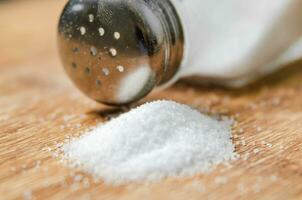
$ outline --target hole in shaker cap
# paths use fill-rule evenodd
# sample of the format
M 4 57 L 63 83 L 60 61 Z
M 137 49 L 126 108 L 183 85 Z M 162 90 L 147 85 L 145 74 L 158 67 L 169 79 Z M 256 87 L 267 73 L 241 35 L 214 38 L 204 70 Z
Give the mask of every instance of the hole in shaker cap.
M 117 56 L 117 50 L 114 48 L 110 48 L 109 51 L 110 55 L 114 57 Z
M 120 34 L 119 32 L 114 32 L 114 38 L 117 40 L 119 40 L 121 35 Z
M 80 29 L 81 35 L 85 35 L 86 33 L 86 28 L 82 26 L 81 28 L 80 26 Z
M 119 64 L 116 68 L 120 73 L 121 71 L 121 73 L 125 71 L 125 70 L 124 66 L 120 65 Z
M 98 29 L 100 36 L 104 36 L 105 32 L 105 29 L 101 27 Z
M 106 67 L 105 66 L 102 70 L 103 74 L 106 76 L 108 76 L 110 74 L 110 70 Z
M 92 56 L 96 56 L 97 54 L 97 50 L 93 45 L 90 49 L 90 52 Z
M 94 21 L 94 15 L 93 14 L 89 14 L 88 16 L 90 24 L 91 23 Z

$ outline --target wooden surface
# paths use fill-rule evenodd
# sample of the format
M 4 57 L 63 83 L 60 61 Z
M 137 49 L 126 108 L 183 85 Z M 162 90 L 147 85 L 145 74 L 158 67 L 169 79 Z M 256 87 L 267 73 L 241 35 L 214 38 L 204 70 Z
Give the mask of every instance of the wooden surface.
M 238 122 L 234 128 L 234 140 L 237 152 L 241 155 L 240 159 L 228 165 L 219 166 L 211 173 L 185 179 L 170 179 L 157 183 L 147 184 L 133 184 L 116 187 L 106 186 L 101 183 L 95 183 L 90 176 L 63 166 L 55 156 L 54 150 L 57 144 L 72 136 L 81 134 L 85 129 L 105 120 L 118 111 L 95 103 L 84 96 L 73 87 L 62 70 L 56 51 L 56 22 L 64 0 L 26 0 L 21 1 L 0 2 L 0 166 L 0 199 L 113 199 L 187 199 L 302 199 L 302 62 L 298 63 L 250 87 L 237 90 L 203 87 L 180 83 L 162 92 L 150 95 L 147 100 L 156 99 L 171 99 L 196 107 L 202 111 L 236 118 Z

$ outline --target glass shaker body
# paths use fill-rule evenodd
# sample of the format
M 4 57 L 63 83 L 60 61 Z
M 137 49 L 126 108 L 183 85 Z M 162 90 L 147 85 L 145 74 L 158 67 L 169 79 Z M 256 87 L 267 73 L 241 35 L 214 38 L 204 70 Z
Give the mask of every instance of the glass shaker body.
M 191 76 L 200 77 L 200 81 L 209 80 L 215 83 L 221 83 L 228 86 L 242 86 L 258 78 L 274 71 L 302 57 L 302 27 L 301 23 L 302 19 L 302 1 L 290 0 L 286 1 L 280 0 L 269 0 L 265 1 L 259 0 L 248 1 L 236 0 L 224 0 L 220 1 L 206 0 L 170 0 L 176 8 L 180 18 L 185 38 L 184 50 L 184 58 L 177 78 Z

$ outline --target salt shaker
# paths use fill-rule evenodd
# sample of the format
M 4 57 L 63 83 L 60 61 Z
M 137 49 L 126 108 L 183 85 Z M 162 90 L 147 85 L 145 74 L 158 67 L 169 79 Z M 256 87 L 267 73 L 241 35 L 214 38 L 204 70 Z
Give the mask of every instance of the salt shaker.
M 86 94 L 97 101 L 111 105 L 123 105 L 139 100 L 157 87 L 168 85 L 183 77 L 197 77 L 201 80 L 205 80 L 230 86 L 242 86 L 293 61 L 302 57 L 302 22 L 302 0 L 255 0 L 251 1 L 233 0 L 120 0 L 70 0 L 64 9 L 59 22 L 58 35 L 58 41 L 60 53 L 65 70 L 75 84 Z

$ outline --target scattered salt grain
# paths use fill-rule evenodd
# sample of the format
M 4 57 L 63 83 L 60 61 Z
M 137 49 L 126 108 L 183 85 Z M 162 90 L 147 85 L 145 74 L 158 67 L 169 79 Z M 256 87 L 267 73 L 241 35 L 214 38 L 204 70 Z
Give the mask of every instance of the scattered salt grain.
M 247 153 L 243 155 L 243 160 L 245 161 L 249 159 L 250 154 L 248 153 Z
M 278 176 L 274 175 L 272 175 L 271 174 L 270 179 L 272 182 L 276 182 L 278 180 Z
M 227 177 L 221 176 L 215 178 L 215 183 L 218 185 L 222 185 L 226 184 L 228 180 Z
M 50 185 L 50 184 L 49 180 L 45 180 L 42 182 L 42 186 L 45 188 L 49 187 Z
M 81 168 L 85 171 L 91 173 L 93 177 L 100 178 L 109 184 L 121 184 L 129 182 L 134 182 L 146 180 L 151 181 L 159 180 L 168 176 L 189 176 L 199 173 L 210 171 L 216 164 L 223 163 L 235 158 L 234 147 L 231 140 L 231 126 L 232 122 L 229 120 L 220 121 L 206 116 L 195 110 L 187 106 L 170 101 L 155 101 L 157 102 L 147 103 L 120 116 L 103 125 L 98 126 L 80 138 L 72 141 L 64 145 L 62 149 L 67 159 L 79 163 Z
M 259 184 L 254 184 L 252 188 L 255 193 L 257 193 L 261 192 L 261 188 Z
M 205 188 L 202 183 L 196 180 L 192 182 L 187 185 L 186 189 L 190 191 L 194 190 L 195 191 L 200 192 L 198 193 L 203 193 L 205 192 Z
M 74 183 L 70 186 L 70 190 L 73 192 L 75 192 L 79 190 L 80 188 L 80 184 L 78 183 Z
M 257 132 L 261 132 L 262 130 L 262 128 L 261 127 L 257 127 Z
M 256 154 L 260 152 L 260 149 L 257 148 L 252 151 Z
M 11 172 L 15 172 L 16 171 L 16 167 L 11 167 L 10 170 Z
M 246 191 L 246 188 L 244 184 L 243 183 L 239 183 L 237 186 L 238 191 L 242 194 Z
M 26 200 L 31 200 L 32 198 L 32 191 L 30 190 L 26 190 L 23 194 L 23 199 Z
M 83 176 L 81 175 L 75 175 L 73 178 L 75 182 L 80 182 L 83 178 Z
M 274 147 L 273 146 L 273 144 L 269 143 L 267 143 L 266 146 L 270 148 Z
M 89 188 L 90 186 L 90 182 L 88 178 L 84 178 L 83 180 L 83 184 L 84 188 Z

